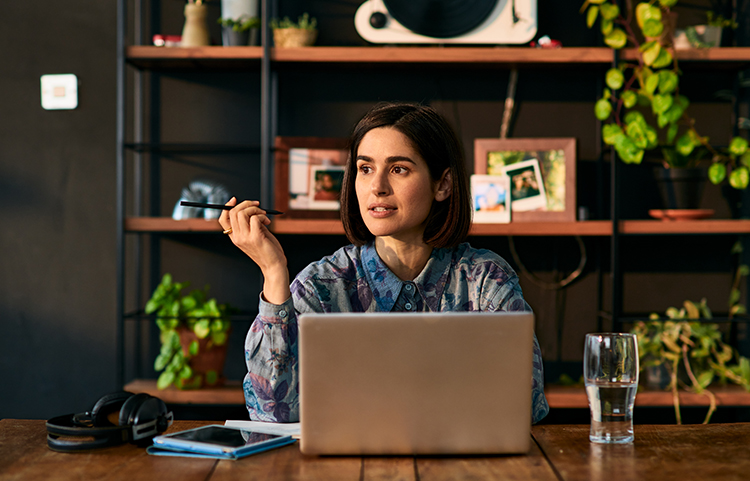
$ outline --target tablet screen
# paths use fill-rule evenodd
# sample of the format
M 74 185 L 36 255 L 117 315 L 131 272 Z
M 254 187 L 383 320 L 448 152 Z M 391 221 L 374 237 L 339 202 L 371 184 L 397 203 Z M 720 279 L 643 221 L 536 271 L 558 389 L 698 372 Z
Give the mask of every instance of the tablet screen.
M 170 438 L 187 440 L 230 447 L 239 447 L 278 438 L 278 435 L 253 432 L 242 430 L 225 428 L 218 426 L 208 426 L 203 428 L 176 433 L 169 436 Z

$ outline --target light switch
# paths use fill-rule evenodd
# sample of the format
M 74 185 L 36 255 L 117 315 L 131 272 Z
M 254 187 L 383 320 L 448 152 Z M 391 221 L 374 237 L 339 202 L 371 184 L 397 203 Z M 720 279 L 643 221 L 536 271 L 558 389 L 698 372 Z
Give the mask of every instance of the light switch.
M 74 109 L 78 106 L 78 81 L 76 75 L 72 74 L 54 74 L 50 75 L 41 75 L 41 99 L 42 107 L 47 110 Z

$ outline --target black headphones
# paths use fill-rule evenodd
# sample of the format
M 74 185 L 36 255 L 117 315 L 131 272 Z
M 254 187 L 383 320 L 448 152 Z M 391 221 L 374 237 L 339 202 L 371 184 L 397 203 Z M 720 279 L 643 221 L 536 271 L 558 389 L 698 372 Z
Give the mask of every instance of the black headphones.
M 173 414 L 161 399 L 143 393 L 135 394 L 124 391 L 107 394 L 99 399 L 89 411 L 83 413 L 62 415 L 50 419 L 46 422 L 48 447 L 54 451 L 67 452 L 112 446 L 130 442 L 137 444 L 149 444 L 154 436 L 164 432 L 173 423 Z M 120 410 L 117 425 L 108 420 L 108 416 Z

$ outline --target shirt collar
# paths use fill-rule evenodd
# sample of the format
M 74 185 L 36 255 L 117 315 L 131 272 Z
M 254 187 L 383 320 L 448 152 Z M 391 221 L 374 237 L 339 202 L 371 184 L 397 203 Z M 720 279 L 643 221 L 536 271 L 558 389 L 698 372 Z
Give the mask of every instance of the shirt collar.
M 381 312 L 390 312 L 393 307 L 404 284 L 382 261 L 378 255 L 373 241 L 363 246 L 361 252 L 361 256 L 363 263 L 363 268 L 368 284 L 371 288 L 375 300 Z M 423 270 L 413 281 L 429 310 L 435 312 L 439 310 L 440 302 L 444 288 L 448 278 L 451 261 L 450 249 L 435 248 Z

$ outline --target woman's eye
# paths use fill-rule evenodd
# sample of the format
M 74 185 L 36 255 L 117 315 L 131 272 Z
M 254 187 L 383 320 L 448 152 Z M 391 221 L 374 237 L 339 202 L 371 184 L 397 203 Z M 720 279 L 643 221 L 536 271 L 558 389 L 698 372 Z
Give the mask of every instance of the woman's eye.
M 359 165 L 358 171 L 364 174 L 366 174 L 370 173 L 371 169 L 369 166 L 365 165 L 361 165 L 360 167 Z
M 407 170 L 405 167 L 399 166 L 394 166 L 392 170 L 393 173 L 398 174 L 402 174 L 407 172 Z

